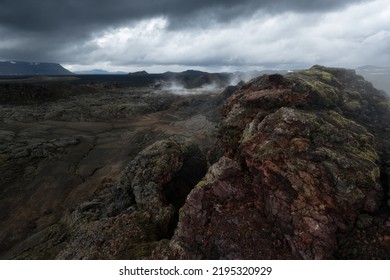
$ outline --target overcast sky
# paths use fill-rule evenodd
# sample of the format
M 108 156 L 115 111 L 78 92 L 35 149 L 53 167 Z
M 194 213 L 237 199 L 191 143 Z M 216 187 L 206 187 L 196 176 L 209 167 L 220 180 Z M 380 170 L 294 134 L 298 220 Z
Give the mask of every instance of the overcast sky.
M 352 68 L 368 64 L 390 66 L 390 0 L 199 0 L 5 0 L 0 0 L 0 60 L 18 60 L 38 62 L 58 62 L 73 71 L 99 68 L 109 70 L 135 71 L 144 69 L 150 72 L 176 71 L 190 69 L 213 71 L 229 71 L 259 69 L 290 69 L 308 67 L 314 64 L 348 67 Z

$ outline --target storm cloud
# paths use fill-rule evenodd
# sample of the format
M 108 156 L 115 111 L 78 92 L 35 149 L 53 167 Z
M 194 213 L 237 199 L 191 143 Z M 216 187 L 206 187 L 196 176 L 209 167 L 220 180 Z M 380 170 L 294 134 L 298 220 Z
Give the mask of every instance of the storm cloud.
M 234 70 L 243 68 L 276 67 L 296 67 L 318 63 L 327 64 L 344 64 L 348 66 L 381 62 L 389 63 L 388 51 L 390 44 L 390 25 L 388 21 L 390 14 L 390 4 L 385 0 L 364 1 L 282 0 L 206 0 L 194 1 L 172 0 L 150 0 L 146 1 L 113 0 L 109 1 L 93 0 L 32 1 L 24 0 L 2 0 L 0 12 L 0 60 L 54 61 L 64 64 L 73 70 L 90 68 L 123 69 L 135 69 L 142 68 L 156 70 L 167 68 L 197 68 L 216 70 Z

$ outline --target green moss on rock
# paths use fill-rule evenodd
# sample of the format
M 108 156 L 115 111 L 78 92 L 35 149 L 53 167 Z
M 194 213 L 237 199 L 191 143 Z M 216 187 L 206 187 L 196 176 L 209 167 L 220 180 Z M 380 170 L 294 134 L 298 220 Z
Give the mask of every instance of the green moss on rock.
M 203 179 L 197 183 L 195 187 L 196 188 L 201 188 L 207 184 L 207 180 L 205 179 Z
M 307 81 L 307 83 L 311 91 L 314 96 L 313 97 L 314 101 L 319 105 L 325 107 L 335 107 L 339 104 L 340 100 L 339 94 L 337 89 L 324 83 L 317 80 L 310 80 L 312 81 Z
M 308 76 L 313 77 L 325 83 L 330 84 L 336 80 L 334 76 L 331 74 L 327 72 L 319 70 L 320 69 L 309 69 L 307 70 L 299 71 L 298 73 Z
M 360 109 L 361 109 L 361 104 L 356 100 L 350 100 L 346 102 L 345 101 L 344 105 L 347 110 L 352 111 L 356 111 Z

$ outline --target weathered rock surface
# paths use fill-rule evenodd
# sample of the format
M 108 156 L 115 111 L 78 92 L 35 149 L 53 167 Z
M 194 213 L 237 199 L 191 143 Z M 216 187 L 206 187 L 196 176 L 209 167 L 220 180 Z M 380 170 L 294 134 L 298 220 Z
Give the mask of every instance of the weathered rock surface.
M 64 259 L 91 259 L 144 258 L 148 256 L 154 248 L 159 240 L 170 237 L 177 222 L 178 211 L 192 187 L 203 175 L 206 169 L 206 161 L 198 147 L 192 143 L 180 143 L 174 140 L 161 140 L 144 149 L 129 163 L 116 182 L 107 185 L 96 193 L 92 201 L 82 203 L 75 211 L 66 215 L 62 220 L 69 233 L 62 250 L 58 253 L 57 258 Z
M 212 108 L 210 101 L 219 96 L 211 93 L 195 96 L 179 96 L 147 88 L 127 88 L 115 89 L 89 85 L 89 91 L 67 95 L 64 99 L 40 99 L 39 94 L 35 93 L 36 85 L 22 84 L 26 91 L 33 92 L 31 101 L 24 102 L 20 95 L 16 96 L 17 104 L 0 104 L 0 172 L 2 176 L 0 183 L 0 259 L 108 258 L 145 258 L 153 248 L 154 241 L 171 236 L 177 220 L 177 213 L 189 191 L 206 172 L 205 154 L 214 140 L 216 121 L 207 114 Z M 143 193 L 143 183 L 148 185 L 146 200 L 154 196 L 156 204 L 145 205 L 133 199 L 134 195 Z M 171 168 L 169 158 L 177 156 L 178 164 L 171 173 L 152 168 L 156 163 L 159 168 Z M 137 183 L 119 187 L 119 179 L 124 176 L 136 177 Z M 99 238 L 109 240 L 104 245 L 110 247 L 109 252 L 100 252 Z M 141 165 L 149 168 L 151 178 L 143 178 Z M 138 170 L 126 166 L 137 158 Z M 140 233 L 132 239 L 125 235 L 133 230 Z M 128 249 L 112 249 L 114 241 Z M 172 149 L 165 149 L 163 139 L 172 144 Z M 94 228 L 104 228 L 110 229 L 109 233 L 101 230 L 94 232 Z M 138 250 L 140 242 L 146 246 L 144 251 Z M 166 185 L 158 181 L 166 175 Z M 155 142 L 154 148 L 141 151 Z M 126 188 L 131 192 L 125 194 L 120 191 Z M 173 155 L 164 153 L 173 150 Z M 160 200 L 159 194 L 167 198 Z M 53 84 L 53 88 L 62 86 Z M 79 249 L 71 253 L 72 248 Z M 164 193 L 160 190 L 164 185 Z
M 385 96 L 350 70 L 314 66 L 309 70 L 283 75 L 267 75 L 255 79 L 244 85 L 227 100 L 225 107 L 218 145 L 223 147 L 224 156 L 210 168 L 206 176 L 189 195 L 180 213 L 178 227 L 171 241 L 160 244 L 153 254 L 153 258 L 208 259 L 264 259 L 321 259 L 342 258 L 389 259 L 389 211 L 388 198 L 390 119 L 389 103 Z

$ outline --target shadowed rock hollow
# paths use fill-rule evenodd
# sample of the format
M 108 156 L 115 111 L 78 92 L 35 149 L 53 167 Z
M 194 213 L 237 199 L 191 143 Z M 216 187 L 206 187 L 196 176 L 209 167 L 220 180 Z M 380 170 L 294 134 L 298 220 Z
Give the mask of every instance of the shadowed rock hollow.
M 265 75 L 226 89 L 223 93 L 182 97 L 151 93 L 140 89 L 130 94 L 124 88 L 96 93 L 88 88 L 88 94 L 57 103 L 24 106 L 17 112 L 8 106 L 3 107 L 4 122 L 2 151 L 0 162 L 7 183 L 2 194 L 4 226 L 1 237 L 1 258 L 115 259 L 390 259 L 390 207 L 389 202 L 390 154 L 390 119 L 389 102 L 385 95 L 352 70 L 315 66 L 310 69 L 284 75 Z M 22 137 L 28 132 L 25 122 L 32 117 L 39 129 L 32 141 Z M 49 183 L 42 174 L 49 171 L 67 180 L 55 187 L 55 177 Z M 63 196 L 50 203 L 40 196 L 45 192 L 51 197 Z M 16 192 L 18 203 L 28 205 L 15 207 L 10 200 Z M 26 185 L 25 193 L 21 193 L 20 184 Z M 56 132 L 54 140 L 48 132 Z M 39 199 L 40 207 L 31 199 Z M 14 179 L 17 173 L 24 179 Z M 52 129 L 62 123 L 61 129 Z

